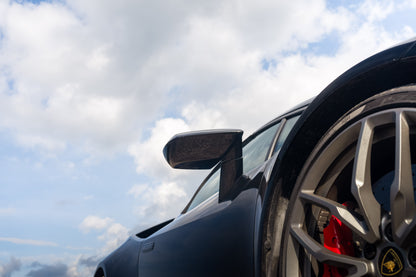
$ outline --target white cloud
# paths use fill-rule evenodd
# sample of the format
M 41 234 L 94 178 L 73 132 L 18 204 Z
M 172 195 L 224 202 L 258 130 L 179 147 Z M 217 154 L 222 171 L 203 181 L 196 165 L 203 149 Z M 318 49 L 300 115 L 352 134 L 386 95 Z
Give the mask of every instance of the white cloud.
M 110 60 L 106 53 L 106 47 L 103 46 L 93 50 L 93 51 L 87 60 L 86 64 L 88 69 L 95 70 L 101 70 L 106 66 L 107 66 L 110 61 Z
M 152 176 L 157 176 L 172 175 L 168 172 L 172 172 L 163 157 L 162 152 L 164 146 L 172 136 L 179 132 L 184 132 L 190 130 L 189 126 L 181 119 L 166 118 L 156 122 L 156 126 L 150 130 L 150 136 L 145 141 L 130 145 L 129 152 L 135 159 L 137 166 L 137 172 L 140 174 L 146 174 Z
M 297 51 L 306 47 L 308 42 L 315 42 L 331 32 L 348 30 L 353 17 L 345 9 L 327 10 L 323 0 L 311 2 L 306 0 L 241 2 L 203 1 L 169 3 L 154 1 L 150 4 L 134 1 L 118 2 L 84 1 L 72 0 L 65 4 L 44 2 L 39 5 L 4 4 L 0 5 L 0 28 L 4 34 L 0 56 L 0 67 L 5 78 L 0 101 L 3 115 L 0 121 L 0 126 L 12 131 L 22 145 L 56 151 L 64 149 L 69 145 L 75 146 L 95 155 L 116 151 L 122 151 L 140 135 L 139 129 L 145 127 L 173 104 L 178 111 L 194 102 L 205 102 L 208 115 L 222 100 L 249 89 L 248 94 L 258 93 L 263 86 L 253 86 L 253 82 L 267 81 L 267 74 L 262 72 L 260 63 L 263 58 L 273 58 L 283 50 Z M 227 122 L 227 114 L 222 109 L 213 113 L 223 117 L 217 125 Z M 7 87 L 7 81 L 12 81 L 14 85 L 11 92 Z
M 410 9 L 412 9 L 416 8 L 416 0 L 405 0 L 402 6 L 402 7 Z
M 5 94 L 8 89 L 2 91 L 0 102 L 4 113 L 0 125 L 13 131 L 23 145 L 36 146 L 53 150 L 65 148 L 67 144 L 75 144 L 88 151 L 103 149 L 114 150 L 137 134 L 135 127 L 138 121 L 131 115 L 136 115 L 136 109 L 146 110 L 146 99 L 132 95 L 136 89 L 134 73 L 119 72 L 112 62 L 115 54 L 111 52 L 112 46 L 107 44 L 103 37 L 92 35 L 94 27 L 84 23 L 74 12 L 62 4 L 44 3 L 37 5 L 21 5 L 14 3 L 10 5 L 2 5 L 1 8 L 5 17 L 0 20 L 0 28 L 4 34 L 0 56 L 0 67 L 3 74 L 7 76 L 6 82 L 14 82 L 13 90 Z M 146 111 L 142 115 L 138 114 L 143 119 Z M 131 106 L 127 103 L 133 99 Z M 152 113 L 150 108 L 147 112 Z M 34 31 L 28 33 L 29 29 Z
M 0 237 L 0 241 L 7 242 L 15 244 L 27 245 L 38 246 L 50 246 L 55 247 L 59 245 L 53 242 L 47 241 L 38 240 L 26 239 L 25 239 L 10 237 Z
M 130 194 L 134 196 L 135 198 L 139 198 L 141 196 L 149 190 L 149 186 L 145 184 L 137 184 L 139 185 L 134 185 L 128 192 L 128 194 Z
M 9 257 L 9 261 L 0 264 L 0 277 L 23 276 L 57 276 L 76 277 L 93 276 L 99 260 L 103 257 L 83 255 L 82 254 L 76 255 L 69 255 L 66 253 L 58 257 L 55 255 L 46 255 L 16 258 L 12 256 Z M 27 274 L 24 274 L 25 270 Z
M 155 126 L 151 129 L 149 137 L 142 142 L 136 143 L 129 148 L 129 152 L 135 159 L 137 166 L 136 170 L 140 174 L 144 174 L 156 182 L 148 184 L 136 184 L 129 189 L 128 194 L 132 195 L 138 200 L 135 209 L 136 213 L 140 216 L 142 225 L 146 225 L 177 216 L 189 200 L 195 189 L 201 181 L 206 172 L 202 171 L 195 171 L 179 170 L 170 168 L 163 156 L 162 149 L 169 139 L 179 132 L 189 131 L 190 128 L 183 119 L 178 119 L 167 118 L 157 121 Z
M 16 271 L 19 271 L 22 265 L 21 261 L 20 260 L 15 258 L 16 257 L 11 257 L 9 261 L 9 262 L 6 263 L 2 265 L 0 265 L 0 276 L 3 277 L 8 277 L 12 276 L 12 273 Z
M 366 0 L 360 7 L 358 10 L 361 14 L 362 13 L 369 22 L 379 21 L 384 19 L 395 10 L 395 3 L 394 1 L 390 1 L 382 0 L 384 1 L 376 0 Z
M 142 2 L 128 1 L 122 3 L 72 0 L 65 4 L 44 2 L 39 5 L 0 4 L 0 28 L 4 36 L 0 53 L 0 106 L 3 115 L 0 121 L 0 128 L 10 130 L 22 146 L 57 152 L 70 146 L 97 156 L 129 149 L 138 164 L 138 171 L 156 164 L 154 171 L 160 171 L 160 149 L 168 137 L 158 138 L 157 149 L 146 139 L 134 143 L 149 125 L 159 129 L 168 121 L 172 124 L 170 133 L 192 129 L 226 127 L 244 128 L 247 133 L 291 106 L 316 94 L 338 74 L 366 56 L 414 33 L 410 27 L 396 34 L 387 33 L 379 23 L 397 7 L 390 1 L 376 2 L 369 0 L 350 9 L 341 8 L 327 9 L 325 1 L 272 1 L 266 0 L 242 3 L 238 1 L 195 1 L 191 4 L 183 2 L 172 4 L 155 1 L 144 6 Z M 332 57 L 303 53 L 310 43 L 318 42 L 329 35 L 339 39 L 339 45 Z M 275 65 L 264 71 L 261 64 L 263 60 L 274 61 Z M 162 118 L 166 110 L 172 110 L 178 118 Z M 139 156 L 147 156 L 147 167 Z M 13 82 L 13 89 L 9 88 L 8 82 Z M 36 32 L 27 33 L 28 27 Z
M 83 220 L 79 227 L 80 227 L 81 230 L 85 232 L 89 232 L 91 230 L 101 230 L 107 228 L 113 221 L 114 220 L 108 217 L 102 218 L 95 216 L 89 215 Z
M 97 216 L 89 215 L 83 220 L 79 227 L 82 231 L 87 233 L 92 230 L 96 230 L 100 233 L 97 238 L 106 244 L 100 250 L 100 256 L 104 253 L 108 253 L 112 251 L 128 238 L 128 229 L 119 223 L 115 222 L 114 219 L 108 217 L 102 218 Z
M 144 185 L 135 185 L 130 189 L 128 193 L 133 195 L 137 199 L 139 203 L 136 208 L 136 212 L 143 218 L 141 225 L 147 225 L 178 216 L 181 211 L 185 206 L 190 196 L 185 192 L 184 183 L 180 184 L 173 182 L 169 182 L 167 183 L 163 183 L 152 186 Z
M 16 213 L 16 209 L 12 207 L 9 207 L 5 208 L 0 208 L 0 216 L 10 216 L 15 214 Z
M 128 235 L 128 229 L 122 225 L 118 223 L 112 223 L 106 230 L 103 234 L 97 238 L 105 242 L 105 246 L 102 248 L 101 252 L 104 253 L 108 253 L 114 250 L 119 246 L 127 239 Z

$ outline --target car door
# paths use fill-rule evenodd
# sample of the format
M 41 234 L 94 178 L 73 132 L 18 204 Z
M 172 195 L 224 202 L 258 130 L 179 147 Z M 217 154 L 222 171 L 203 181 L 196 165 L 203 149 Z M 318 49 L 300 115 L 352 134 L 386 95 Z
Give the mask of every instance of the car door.
M 237 180 L 240 190 L 232 200 L 220 202 L 218 196 L 221 167 L 218 165 L 203 182 L 181 215 L 168 225 L 146 239 L 143 243 L 139 259 L 139 277 L 156 276 L 253 276 L 253 236 L 258 182 L 261 178 L 261 166 L 270 154 L 272 145 L 276 143 L 276 136 L 280 128 L 280 123 L 276 122 L 249 139 L 243 148 L 243 175 Z

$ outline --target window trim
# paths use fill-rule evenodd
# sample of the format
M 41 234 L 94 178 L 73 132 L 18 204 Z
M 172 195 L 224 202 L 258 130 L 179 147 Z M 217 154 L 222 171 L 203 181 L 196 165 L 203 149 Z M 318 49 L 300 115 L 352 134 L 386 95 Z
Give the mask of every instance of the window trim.
M 272 120 L 261 127 L 244 140 L 242 146 L 243 147 L 249 142 L 257 136 L 257 135 L 273 125 L 283 120 L 284 119 L 298 115 L 298 114 L 301 115 L 308 106 L 306 105 L 307 106 L 303 106 L 298 109 L 288 112 Z M 280 132 L 279 134 L 276 135 L 280 135 Z
M 292 112 L 286 114 L 275 119 L 268 124 L 261 128 L 259 131 L 266 129 L 274 124 L 280 122 L 280 126 L 278 129 L 274 139 L 268 151 L 268 153 L 265 160 L 266 161 L 272 157 L 274 149 L 286 124 L 286 123 L 290 118 L 294 117 L 299 116 L 299 120 L 303 112 L 306 108 L 307 107 L 303 107 Z
M 293 118 L 298 116 L 298 118 L 295 123 L 296 124 L 299 120 L 301 117 L 303 110 L 302 111 L 295 113 L 290 114 L 285 117 L 281 122 L 281 128 L 279 128 L 279 132 L 275 139 L 275 141 L 273 141 L 273 144 L 269 150 L 270 151 L 267 159 L 271 158 L 272 155 L 273 157 L 274 150 L 283 130 L 286 125 L 287 121 Z M 289 135 L 293 128 L 293 127 L 292 128 L 289 132 Z M 286 141 L 287 137 L 285 140 Z M 276 153 L 278 153 L 277 151 Z
M 284 118 L 280 121 L 280 125 L 271 144 L 270 144 L 266 157 L 265 161 L 266 161 L 271 158 L 274 149 L 276 145 L 282 131 L 286 123 L 287 119 L 285 118 Z
M 281 123 L 275 134 L 272 142 L 270 145 L 264 162 L 271 158 L 274 149 L 283 129 L 286 124 L 287 119 L 296 116 L 300 115 L 300 118 L 304 110 L 309 106 L 307 105 L 295 110 L 284 114 L 276 118 L 268 123 L 264 125 L 244 140 L 242 144 L 243 149 L 247 144 L 269 128 L 276 124 Z M 181 214 L 184 214 L 190 211 L 189 208 L 196 196 L 202 188 L 211 177 L 216 171 L 221 169 L 222 162 L 220 161 L 210 172 L 207 176 L 201 183 L 197 189 L 188 203 L 182 211 Z M 216 194 L 214 194 L 209 197 L 200 203 L 201 204 Z M 196 207 L 200 205 L 194 206 Z

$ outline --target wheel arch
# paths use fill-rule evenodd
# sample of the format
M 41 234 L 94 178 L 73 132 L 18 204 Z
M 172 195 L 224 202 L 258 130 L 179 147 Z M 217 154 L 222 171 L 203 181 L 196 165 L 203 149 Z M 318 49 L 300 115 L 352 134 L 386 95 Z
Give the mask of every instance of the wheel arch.
M 311 103 L 298 121 L 281 149 L 265 191 L 260 192 L 263 196 L 263 203 L 260 220 L 260 229 L 256 252 L 256 276 L 272 274 L 264 264 L 266 260 L 272 263 L 271 267 L 277 268 L 279 253 L 280 243 L 286 209 L 294 186 L 304 163 L 315 146 L 328 129 L 343 115 L 357 104 L 377 94 L 390 89 L 416 83 L 416 40 L 383 51 L 363 61 L 350 69 L 340 76 L 324 89 Z M 271 237 L 270 230 L 277 227 L 276 237 Z M 276 212 L 280 213 L 276 220 Z

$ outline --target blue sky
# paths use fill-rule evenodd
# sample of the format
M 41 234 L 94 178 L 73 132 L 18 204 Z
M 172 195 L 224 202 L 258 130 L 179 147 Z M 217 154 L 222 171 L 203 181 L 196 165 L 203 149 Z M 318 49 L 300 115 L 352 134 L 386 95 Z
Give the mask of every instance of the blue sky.
M 206 173 L 171 170 L 163 159 L 162 148 L 169 138 L 182 131 L 212 128 L 242 128 L 247 135 L 266 122 L 300 102 L 314 96 L 345 70 L 370 55 L 402 41 L 416 36 L 416 0 L 390 1 L 311 1 L 307 0 L 277 1 L 138 1 L 67 0 L 63 1 L 5 1 L 0 2 L 0 166 L 0 277 L 18 276 L 92 276 L 97 261 L 123 242 L 129 234 L 179 214 Z

